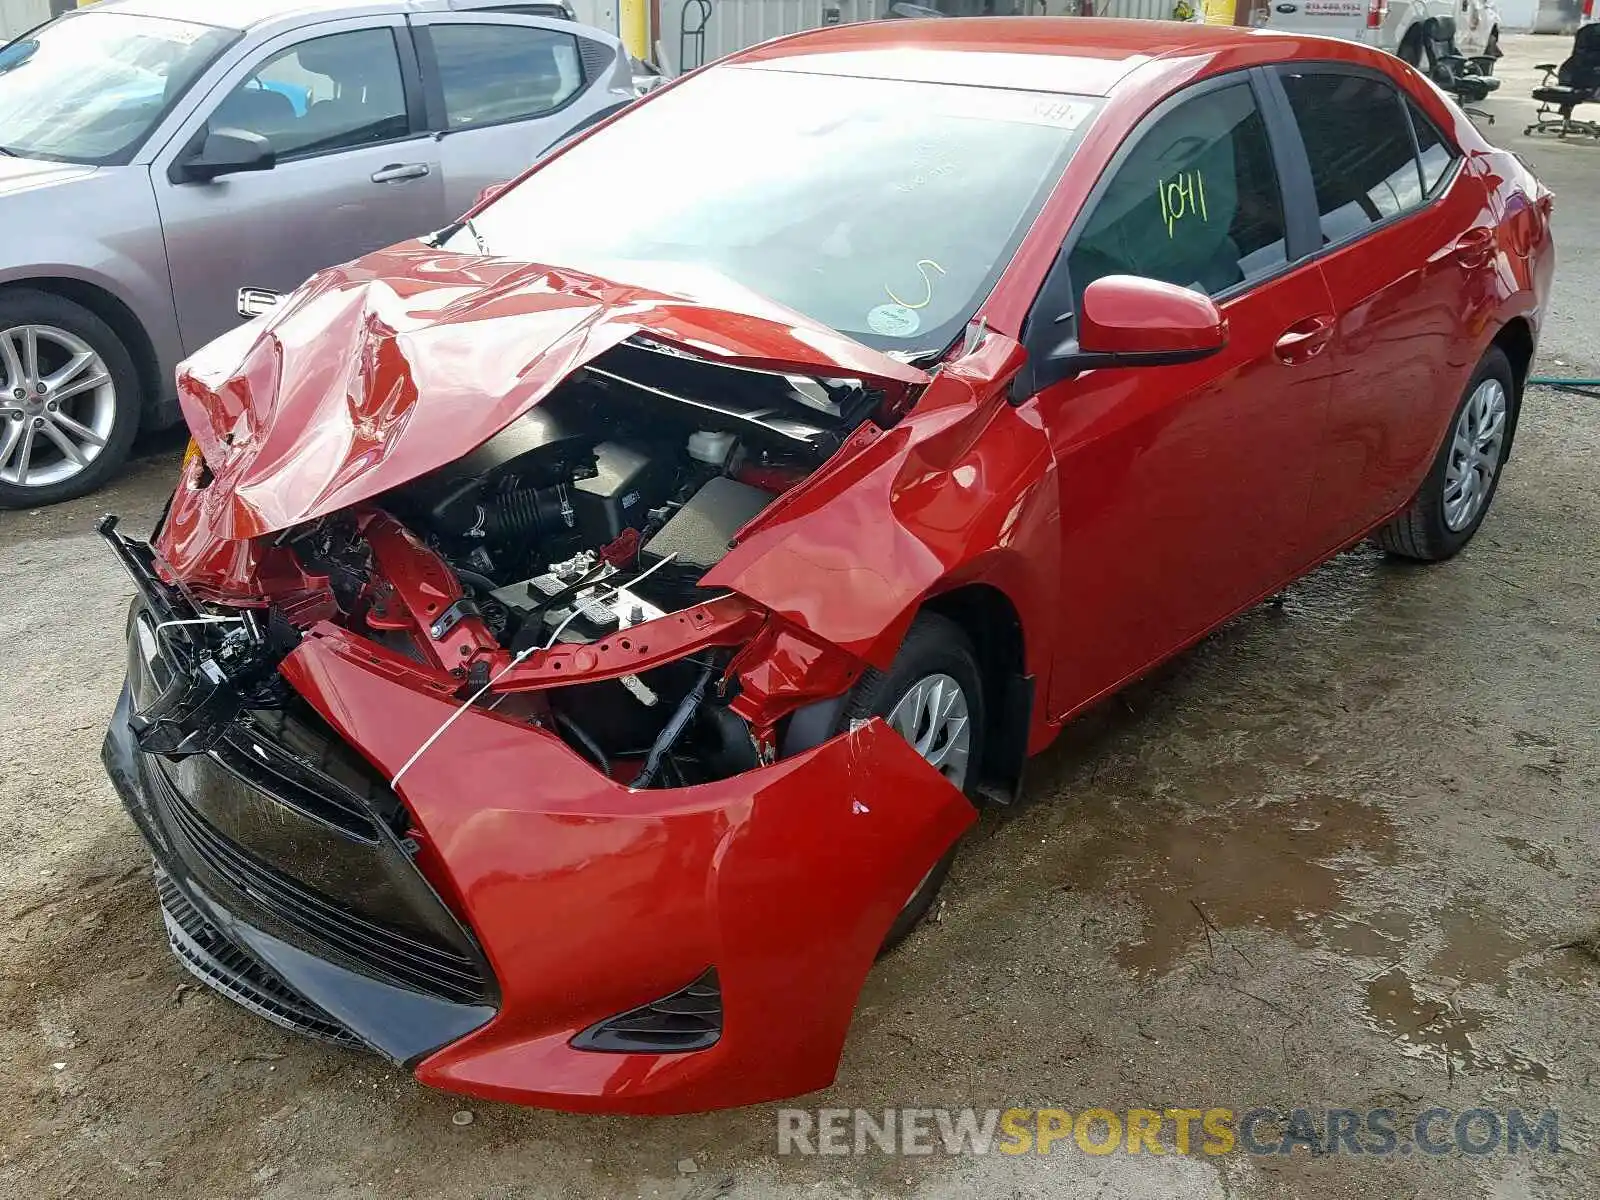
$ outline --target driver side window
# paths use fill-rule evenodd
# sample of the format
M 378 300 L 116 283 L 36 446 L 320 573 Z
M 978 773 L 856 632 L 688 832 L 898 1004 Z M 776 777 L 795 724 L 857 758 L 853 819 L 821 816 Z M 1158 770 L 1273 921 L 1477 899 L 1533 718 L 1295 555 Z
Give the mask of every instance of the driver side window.
M 1098 200 L 1069 257 L 1068 270 L 1078 303 L 1088 282 L 1112 274 L 1140 275 L 1214 295 L 1272 272 L 1287 262 L 1283 206 L 1265 125 L 1247 82 L 1214 89 L 1182 103 L 1148 127 Z
M 405 136 L 409 131 L 401 69 L 392 30 L 381 28 L 340 33 L 308 40 L 272 56 L 218 105 L 207 125 L 212 131 L 223 128 L 241 129 L 267 137 L 280 161 L 369 145 Z

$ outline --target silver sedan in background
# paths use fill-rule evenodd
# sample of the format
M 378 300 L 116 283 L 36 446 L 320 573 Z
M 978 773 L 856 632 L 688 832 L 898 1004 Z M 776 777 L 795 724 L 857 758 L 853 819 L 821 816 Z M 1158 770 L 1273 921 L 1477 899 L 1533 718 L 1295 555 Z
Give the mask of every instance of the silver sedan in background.
M 172 381 L 176 362 L 239 321 L 241 290 L 289 291 L 319 269 L 438 228 L 470 207 L 481 189 L 516 176 L 550 146 L 632 101 L 636 93 L 629 58 L 616 38 L 563 17 L 561 4 L 457 0 L 111 0 L 52 20 L 0 50 L 0 509 L 46 504 L 83 494 L 102 484 L 125 458 L 138 429 L 169 425 L 179 418 Z

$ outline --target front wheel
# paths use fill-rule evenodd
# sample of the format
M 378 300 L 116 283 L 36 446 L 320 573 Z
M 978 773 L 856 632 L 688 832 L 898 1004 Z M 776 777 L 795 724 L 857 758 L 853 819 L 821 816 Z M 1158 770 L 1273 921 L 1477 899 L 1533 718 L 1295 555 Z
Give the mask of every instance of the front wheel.
M 93 312 L 54 294 L 23 289 L 0 296 L 0 510 L 53 504 L 88 493 L 105 483 L 128 455 L 138 428 L 141 398 L 132 358 L 114 331 Z
M 888 673 L 871 673 L 860 682 L 843 710 L 835 734 L 848 729 L 852 721 L 880 716 L 926 760 L 974 801 L 983 747 L 984 721 L 982 679 L 977 657 L 968 638 L 957 624 L 937 614 L 925 613 L 916 618 Z M 957 850 L 953 845 L 919 882 L 887 933 L 879 954 L 885 953 L 904 940 L 929 910 L 951 868 Z
M 1453 556 L 1472 538 L 1488 511 L 1498 485 L 1511 430 L 1516 398 L 1510 362 L 1498 347 L 1490 347 L 1470 379 L 1430 472 L 1409 508 L 1373 534 L 1376 543 L 1391 554 L 1420 561 L 1440 561 Z

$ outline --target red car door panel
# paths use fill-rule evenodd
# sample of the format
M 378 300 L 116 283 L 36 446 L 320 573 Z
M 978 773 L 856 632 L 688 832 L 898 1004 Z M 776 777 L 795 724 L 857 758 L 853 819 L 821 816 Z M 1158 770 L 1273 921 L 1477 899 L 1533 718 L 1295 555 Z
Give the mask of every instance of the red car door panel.
M 1301 530 L 1328 396 L 1327 354 L 1314 352 L 1304 328 L 1318 319 L 1330 326 L 1331 303 L 1318 268 L 1308 264 L 1221 306 L 1231 329 L 1228 347 L 1212 358 L 1181 366 L 1101 370 L 1046 388 L 1036 399 L 1054 445 L 1059 483 L 1063 574 L 1058 659 L 1049 696 L 1052 715 L 1064 715 L 1190 642 L 1294 573 L 1307 557 Z
M 1055 451 L 1059 491 L 1063 577 L 1058 657 L 1048 697 L 1051 715 L 1064 715 L 1194 639 L 1284 580 L 1306 560 L 1303 523 L 1328 394 L 1334 307 L 1317 265 L 1290 266 L 1280 173 L 1258 89 L 1245 76 L 1228 76 L 1170 99 L 1129 139 L 1072 232 L 1064 268 L 1068 281 L 1048 280 L 1038 303 L 1080 310 L 1088 283 L 1111 274 L 1141 276 L 1211 294 L 1228 322 L 1229 342 L 1219 354 L 1190 364 L 1095 370 L 1048 386 L 1035 398 Z
M 1312 492 L 1307 534 L 1318 555 L 1335 550 L 1396 510 L 1414 494 L 1435 455 L 1441 435 L 1479 353 L 1476 338 L 1493 297 L 1493 219 L 1482 179 L 1465 167 L 1419 109 L 1405 104 L 1392 84 L 1373 75 L 1316 67 L 1279 73 L 1307 150 L 1323 237 L 1334 244 L 1320 261 L 1339 318 L 1330 355 L 1334 373 L 1327 428 Z

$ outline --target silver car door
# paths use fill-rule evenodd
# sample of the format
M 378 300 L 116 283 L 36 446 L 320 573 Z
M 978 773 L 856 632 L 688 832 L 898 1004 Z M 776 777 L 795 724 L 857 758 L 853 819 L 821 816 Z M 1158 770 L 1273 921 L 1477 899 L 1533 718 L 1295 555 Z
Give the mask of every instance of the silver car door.
M 164 231 L 180 331 L 187 353 L 237 324 L 237 293 L 242 286 L 287 292 L 324 267 L 430 231 L 448 219 L 436 142 L 428 130 L 412 38 L 403 16 L 374 16 L 317 23 L 270 39 L 223 78 L 154 160 L 151 172 Z M 267 137 L 278 157 L 270 170 L 226 174 L 211 180 L 191 178 L 184 168 L 211 131 L 240 129 Z
M 590 27 L 555 19 L 477 11 L 415 13 L 412 18 L 429 104 L 430 124 L 438 132 L 448 208 L 457 215 L 471 207 L 482 189 L 517 176 L 570 131 L 633 99 L 631 68 L 617 40 Z

